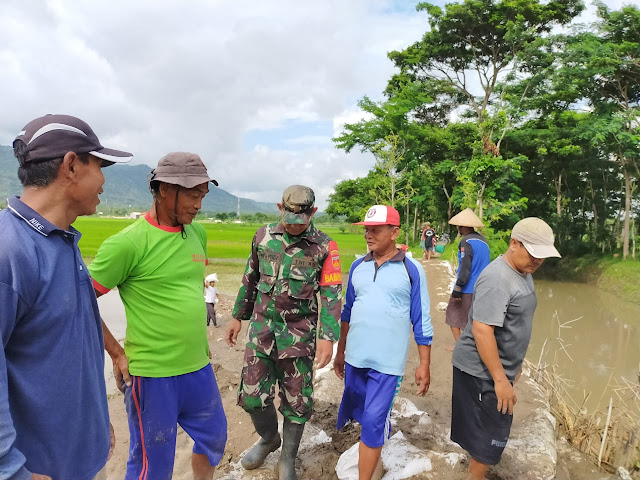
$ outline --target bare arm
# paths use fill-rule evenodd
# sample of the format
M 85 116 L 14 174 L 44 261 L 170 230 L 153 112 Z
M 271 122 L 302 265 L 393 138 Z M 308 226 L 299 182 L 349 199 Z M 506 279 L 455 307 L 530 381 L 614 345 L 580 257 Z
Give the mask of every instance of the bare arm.
M 513 387 L 506 375 L 500 360 L 495 335 L 495 326 L 485 324 L 476 320 L 473 320 L 472 332 L 477 346 L 478 352 L 483 362 L 489 371 L 494 381 L 495 391 L 498 400 L 497 409 L 503 413 L 513 414 L 513 408 L 517 401 Z
M 316 343 L 316 353 L 314 362 L 317 368 L 322 368 L 328 364 L 331 360 L 333 355 L 333 343 L 338 339 L 340 327 L 339 326 L 341 309 L 342 285 L 320 286 L 321 309 L 319 317 L 320 321 L 318 332 L 318 339 Z
M 128 361 L 123 348 L 110 331 L 103 319 L 101 319 L 105 349 L 112 360 L 113 364 L 113 371 L 117 387 L 120 391 L 124 391 L 124 384 L 129 387 L 131 386 L 131 377 L 130 377 Z M 99 298 L 103 294 L 95 289 L 96 297 Z
M 417 345 L 420 362 L 415 373 L 415 381 L 419 388 L 416 394 L 423 396 L 428 392 L 430 384 L 430 361 L 431 345 Z
M 259 267 L 258 246 L 258 242 L 257 237 L 260 230 L 254 236 L 252 243 L 251 252 L 248 259 L 242 281 L 232 312 L 232 316 L 225 334 L 225 340 L 229 347 L 235 346 L 242 327 L 242 320 L 250 320 L 253 313 L 254 304 L 257 296 L 257 284 L 260 277 Z
M 334 360 L 334 371 L 340 379 L 344 379 L 345 361 L 345 353 L 347 336 L 349 331 L 350 323 L 342 321 L 340 325 L 340 333 L 337 350 L 336 356 Z

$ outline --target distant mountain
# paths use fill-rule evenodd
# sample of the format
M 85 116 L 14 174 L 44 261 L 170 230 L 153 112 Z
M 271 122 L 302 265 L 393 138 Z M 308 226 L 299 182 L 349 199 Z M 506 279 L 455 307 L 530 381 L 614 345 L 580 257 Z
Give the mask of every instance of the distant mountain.
M 143 211 L 149 208 L 151 199 L 147 183 L 147 175 L 152 168 L 145 165 L 117 165 L 104 169 L 105 179 L 104 193 L 100 196 L 102 209 L 109 207 Z M 18 165 L 11 147 L 0 145 L 0 199 L 4 200 L 9 196 L 19 194 L 22 188 L 17 176 Z M 209 213 L 228 212 L 237 212 L 238 198 L 222 189 L 211 185 L 210 192 L 203 201 L 202 210 Z M 276 202 L 272 203 L 258 202 L 240 197 L 240 210 L 242 214 L 250 214 L 259 212 L 267 214 L 278 214 Z

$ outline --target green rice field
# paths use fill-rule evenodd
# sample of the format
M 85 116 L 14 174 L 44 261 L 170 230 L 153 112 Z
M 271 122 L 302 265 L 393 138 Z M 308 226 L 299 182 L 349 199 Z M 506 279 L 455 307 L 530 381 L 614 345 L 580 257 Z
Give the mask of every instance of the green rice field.
M 253 237 L 260 224 L 209 223 L 201 222 L 207 231 L 208 243 L 208 256 L 214 260 L 207 266 L 206 274 L 217 272 L 219 279 L 218 287 L 221 293 L 235 295 L 240 284 Z M 112 218 L 79 217 L 73 225 L 83 234 L 79 244 L 83 256 L 86 262 L 90 263 L 104 240 L 137 220 Z M 355 259 L 355 255 L 367 252 L 363 234 L 343 233 L 337 225 L 319 225 L 320 229 L 332 237 L 338 244 L 341 256 L 343 276 L 345 284 L 350 266 Z

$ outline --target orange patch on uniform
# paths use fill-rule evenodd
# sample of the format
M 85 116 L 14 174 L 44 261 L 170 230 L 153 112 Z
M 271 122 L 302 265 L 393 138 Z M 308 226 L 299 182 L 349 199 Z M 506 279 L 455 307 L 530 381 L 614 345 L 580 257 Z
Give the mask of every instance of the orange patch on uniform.
M 325 286 L 342 284 L 341 265 L 337 243 L 334 241 L 329 241 L 329 254 L 324 263 L 320 278 L 320 285 Z

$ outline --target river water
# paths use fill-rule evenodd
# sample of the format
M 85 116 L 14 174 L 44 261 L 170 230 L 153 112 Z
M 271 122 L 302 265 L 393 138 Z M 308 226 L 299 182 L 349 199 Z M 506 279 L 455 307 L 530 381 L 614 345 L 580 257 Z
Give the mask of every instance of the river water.
M 640 301 L 636 303 L 624 301 L 612 294 L 586 284 L 535 280 L 538 305 L 535 315 L 532 337 L 527 356 L 530 361 L 537 365 L 543 345 L 546 341 L 541 363 L 557 364 L 557 372 L 572 383 L 571 395 L 580 404 L 587 393 L 591 392 L 591 397 L 585 406 L 590 407 L 596 406 L 608 384 L 623 383 L 622 378 L 637 383 L 640 364 Z M 603 402 L 608 403 L 609 392 Z

